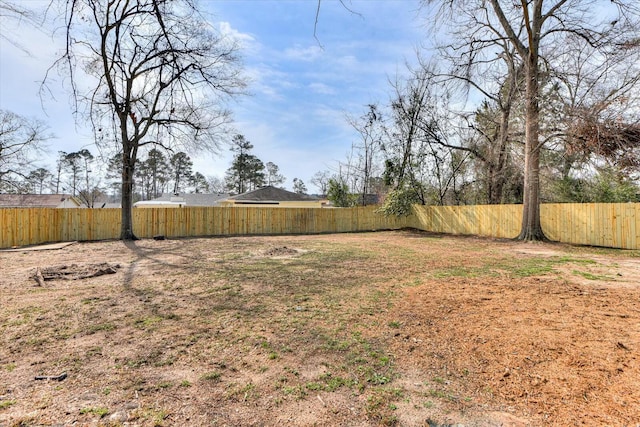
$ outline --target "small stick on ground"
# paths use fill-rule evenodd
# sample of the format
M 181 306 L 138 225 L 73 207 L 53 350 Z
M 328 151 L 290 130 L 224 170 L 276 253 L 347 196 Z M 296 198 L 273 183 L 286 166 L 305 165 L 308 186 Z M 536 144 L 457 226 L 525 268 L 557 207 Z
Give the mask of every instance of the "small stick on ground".
M 62 374 L 55 376 L 37 376 L 36 375 L 35 380 L 47 380 L 58 381 L 62 381 L 67 378 L 67 374 L 68 373 L 64 372 Z
M 34 276 L 34 280 L 37 282 L 37 286 L 44 286 L 44 278 L 41 271 L 40 267 L 37 267 L 36 272 Z

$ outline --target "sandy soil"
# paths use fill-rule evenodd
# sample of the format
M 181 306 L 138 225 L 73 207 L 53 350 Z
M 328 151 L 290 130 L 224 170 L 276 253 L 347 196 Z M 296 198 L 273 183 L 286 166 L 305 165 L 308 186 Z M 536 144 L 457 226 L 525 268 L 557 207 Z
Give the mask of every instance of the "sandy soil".
M 514 426 L 585 425 L 640 426 L 640 256 L 635 252 L 446 236 L 410 231 L 334 235 L 222 238 L 155 241 L 79 243 L 55 250 L 0 252 L 0 426 L 60 425 L 151 426 L 195 425 L 261 426 L 290 425 Z M 78 275 L 52 274 L 40 287 L 34 277 L 38 271 L 50 274 L 77 269 Z

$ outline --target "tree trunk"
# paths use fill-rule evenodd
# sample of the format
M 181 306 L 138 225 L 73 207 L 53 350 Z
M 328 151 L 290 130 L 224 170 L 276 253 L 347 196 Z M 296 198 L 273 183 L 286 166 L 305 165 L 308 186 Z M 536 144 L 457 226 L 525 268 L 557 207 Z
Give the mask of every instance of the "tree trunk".
M 133 231 L 132 209 L 133 195 L 133 186 L 134 166 L 129 155 L 124 151 L 123 156 L 122 185 L 121 212 L 121 227 L 120 240 L 138 240 Z
M 533 52 L 528 59 L 526 70 L 526 118 L 525 141 L 525 160 L 523 206 L 522 228 L 517 240 L 530 241 L 542 241 L 547 240 L 543 232 L 540 221 L 540 184 L 539 175 L 540 153 L 539 130 L 538 77 L 537 56 Z

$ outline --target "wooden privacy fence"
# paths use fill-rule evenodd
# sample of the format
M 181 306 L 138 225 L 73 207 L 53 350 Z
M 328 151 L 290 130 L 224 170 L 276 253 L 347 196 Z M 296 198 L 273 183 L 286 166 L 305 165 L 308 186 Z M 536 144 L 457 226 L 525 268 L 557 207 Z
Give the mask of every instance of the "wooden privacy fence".
M 370 231 L 386 229 L 397 229 L 414 226 L 413 217 L 395 218 L 376 213 L 376 206 L 342 209 L 318 208 L 226 207 L 156 208 L 133 208 L 134 233 L 139 237 L 146 238 L 161 235 L 172 237 L 267 234 L 304 234 Z M 120 236 L 121 209 L 84 209 L 26 208 L 22 209 L 0 209 L 0 248 L 37 244 L 50 242 L 116 239 Z
M 522 205 L 472 205 L 467 206 L 414 206 L 415 227 L 422 230 L 443 233 L 476 235 L 500 238 L 509 238 L 516 237 L 520 231 L 522 216 Z
M 566 243 L 629 249 L 640 249 L 640 203 L 583 204 L 568 203 L 564 204 L 541 204 L 541 225 L 547 237 L 552 240 Z M 415 228 L 428 231 L 456 234 L 464 234 L 486 236 L 500 238 L 514 238 L 520 233 L 522 218 L 522 205 L 484 205 L 480 206 L 414 206 Z
M 385 216 L 376 212 L 377 207 L 339 208 L 335 209 L 319 208 L 223 207 L 163 208 L 138 208 L 133 210 L 134 230 L 137 236 L 147 238 L 157 235 L 172 237 L 267 234 L 305 234 L 367 231 L 410 227 L 427 231 L 456 234 L 467 234 L 503 238 L 513 238 L 519 234 L 522 220 L 522 205 L 484 205 L 480 206 L 415 206 L 412 216 L 398 218 Z M 568 243 L 640 250 L 640 203 L 620 204 L 542 204 L 541 209 L 541 221 L 544 232 L 552 240 Z M 120 209 L 37 209 L 0 209 L 0 248 L 63 241 L 116 239 L 120 232 Z
M 542 227 L 547 236 L 552 240 L 576 244 L 628 249 L 640 249 L 640 203 L 632 203 L 598 204 L 594 203 L 584 204 L 575 204 L 547 204 L 541 206 Z

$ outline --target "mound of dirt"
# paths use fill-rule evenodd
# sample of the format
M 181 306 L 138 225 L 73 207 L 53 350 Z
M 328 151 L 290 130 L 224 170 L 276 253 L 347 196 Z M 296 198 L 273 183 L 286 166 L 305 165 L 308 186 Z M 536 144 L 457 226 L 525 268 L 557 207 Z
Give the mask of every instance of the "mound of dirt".
M 290 248 L 286 246 L 281 246 L 279 247 L 275 247 L 265 250 L 263 253 L 264 256 L 275 257 L 289 256 L 293 256 L 298 254 L 298 249 Z

